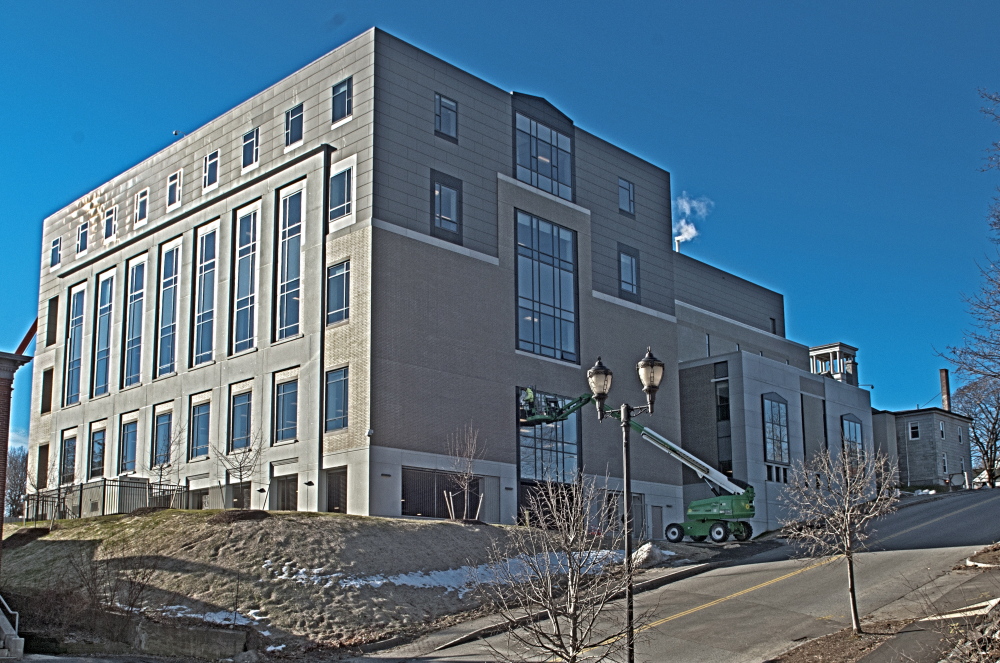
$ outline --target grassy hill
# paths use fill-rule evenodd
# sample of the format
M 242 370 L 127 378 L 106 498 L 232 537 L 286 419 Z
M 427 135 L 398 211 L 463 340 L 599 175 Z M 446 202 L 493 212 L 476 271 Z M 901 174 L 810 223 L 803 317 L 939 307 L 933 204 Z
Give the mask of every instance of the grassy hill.
M 349 646 L 377 640 L 392 634 L 421 632 L 430 624 L 476 607 L 475 599 L 461 588 L 466 566 L 485 563 L 490 542 L 510 531 L 506 527 L 298 512 L 272 512 L 263 520 L 232 520 L 234 512 L 162 510 L 142 515 L 115 516 L 58 522 L 54 529 L 35 539 L 15 526 L 5 526 L 5 540 L 16 547 L 4 550 L 0 585 L 26 609 L 24 628 L 32 630 L 32 614 L 56 612 L 69 601 L 83 601 L 86 576 L 95 569 L 93 559 L 122 558 L 123 567 L 152 567 L 148 589 L 143 602 L 150 613 L 218 623 L 230 621 L 238 608 L 237 623 L 249 623 L 270 642 L 309 642 L 330 646 Z

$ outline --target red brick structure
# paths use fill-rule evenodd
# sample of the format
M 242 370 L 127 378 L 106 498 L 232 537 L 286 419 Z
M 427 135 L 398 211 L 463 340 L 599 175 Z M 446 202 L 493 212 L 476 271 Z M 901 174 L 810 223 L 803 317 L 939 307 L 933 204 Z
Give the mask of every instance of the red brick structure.
M 11 403 L 14 375 L 18 368 L 31 360 L 30 356 L 0 352 L 0 542 L 2 540 L 3 516 L 6 512 L 6 479 Z

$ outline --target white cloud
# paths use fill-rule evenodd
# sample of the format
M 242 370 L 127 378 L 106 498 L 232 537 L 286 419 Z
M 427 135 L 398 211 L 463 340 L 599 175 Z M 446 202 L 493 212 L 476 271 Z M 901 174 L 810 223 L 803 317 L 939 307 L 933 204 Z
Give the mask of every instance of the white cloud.
M 9 433 L 9 442 L 8 446 L 11 447 L 19 446 L 26 447 L 28 446 L 28 430 L 14 429 L 12 428 Z

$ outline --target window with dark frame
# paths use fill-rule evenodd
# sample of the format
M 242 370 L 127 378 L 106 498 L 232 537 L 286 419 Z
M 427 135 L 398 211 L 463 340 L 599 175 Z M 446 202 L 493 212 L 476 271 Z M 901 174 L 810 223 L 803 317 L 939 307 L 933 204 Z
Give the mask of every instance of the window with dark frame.
M 220 150 L 215 150 L 204 157 L 203 162 L 203 189 L 209 189 L 218 184 Z
M 194 314 L 193 365 L 198 365 L 212 361 L 214 353 L 214 329 L 215 289 L 216 245 L 217 231 L 213 228 L 198 234 L 196 245 L 197 250 L 195 306 Z
M 520 113 L 516 113 L 515 131 L 516 137 L 516 179 L 567 200 L 573 201 L 573 151 L 572 138 Z
M 182 193 L 182 175 L 183 171 L 180 170 L 168 176 L 167 189 L 167 206 L 168 210 L 180 204 Z
M 859 454 L 863 451 L 862 421 L 853 414 L 846 414 L 841 417 L 843 442 L 850 453 Z
M 156 370 L 157 377 L 174 373 L 176 369 L 177 311 L 178 305 L 180 259 L 180 244 L 164 249 L 161 254 L 160 275 L 159 312 Z
M 325 432 L 347 428 L 348 423 L 348 367 L 326 372 L 325 424 Z
M 208 437 L 211 423 L 212 405 L 210 401 L 203 403 L 199 403 L 191 408 L 191 449 L 190 453 L 192 459 L 208 455 Z
M 192 459 L 203 457 L 208 455 L 209 446 L 210 424 L 211 423 L 210 416 L 211 407 L 210 402 L 205 402 L 192 406 L 191 411 L 191 426 L 190 457 Z
M 327 484 L 327 512 L 347 513 L 347 466 L 327 470 L 326 474 Z
M 85 296 L 85 287 L 79 287 L 70 294 L 69 326 L 67 331 L 66 346 L 66 381 L 64 401 L 66 405 L 71 405 L 79 402 L 81 385 L 83 329 Z
M 291 146 L 303 140 L 304 116 L 303 110 L 304 104 L 299 104 L 293 108 L 285 111 L 285 147 Z
M 62 451 L 60 459 L 60 484 L 69 484 L 73 483 L 75 479 L 76 443 L 76 438 L 74 434 L 73 436 L 64 437 L 62 445 Z
M 576 277 L 576 232 L 517 210 L 517 261 L 518 325 L 518 349 L 540 355 L 575 363 L 579 361 L 577 348 Z
M 172 426 L 172 412 L 165 412 L 156 415 L 154 425 L 154 440 L 152 452 L 152 466 L 155 467 L 169 464 L 171 460 Z
M 437 171 L 431 170 L 431 235 L 440 239 L 461 244 L 463 232 L 462 223 L 462 182 L 458 179 Z
M 640 299 L 640 290 L 639 281 L 640 277 L 639 260 L 639 251 L 619 243 L 618 248 L 619 278 L 619 296 L 624 299 L 638 303 Z
M 635 203 L 634 198 L 635 192 L 634 183 L 619 177 L 619 210 L 627 213 L 631 215 L 635 215 Z
M 258 213 L 256 208 L 238 216 L 236 227 L 236 253 L 235 278 L 233 352 L 237 353 L 255 347 L 255 317 L 257 266 L 256 256 L 257 240 L 257 221 Z
M 909 431 L 909 440 L 917 439 L 920 437 L 919 424 L 918 422 L 910 422 L 908 427 Z
M 345 320 L 349 318 L 350 302 L 350 261 L 345 261 L 327 268 L 327 289 L 326 324 L 331 324 Z
M 104 474 L 105 443 L 106 433 L 105 429 L 91 430 L 91 434 L 88 473 L 88 479 L 101 478 Z
M 333 86 L 332 91 L 332 122 L 336 123 L 351 116 L 353 103 L 352 94 L 352 78 L 349 78 Z
M 120 436 L 119 473 L 131 472 L 135 472 L 138 423 L 134 421 L 122 423 Z
M 279 340 L 297 335 L 299 331 L 300 307 L 301 256 L 303 207 L 304 192 L 299 190 L 285 196 L 281 200 L 278 234 L 277 320 L 276 336 Z
M 78 228 L 77 245 L 76 253 L 79 254 L 87 253 L 89 236 L 89 222 L 84 221 Z
M 435 132 L 437 136 L 456 142 L 457 142 L 457 102 L 435 92 Z
M 765 461 L 770 463 L 791 464 L 790 453 L 787 404 L 786 400 L 777 394 L 770 393 L 762 395 L 765 456 Z
M 329 195 L 330 205 L 329 220 L 332 221 L 352 214 L 352 200 L 353 196 L 352 181 L 352 168 L 347 168 L 332 175 L 330 180 Z
M 251 412 L 252 396 L 251 391 L 232 395 L 229 452 L 249 447 L 251 443 Z
M 52 411 L 53 382 L 54 376 L 54 369 L 50 368 L 43 370 L 42 377 L 40 410 L 40 414 L 45 414 Z
M 580 466 L 579 462 L 581 437 L 580 412 L 575 412 L 564 421 L 534 426 L 520 426 L 518 439 L 519 473 L 521 481 L 550 481 L 569 483 L 577 479 Z M 551 410 L 565 405 L 572 399 L 534 390 L 535 403 L 545 403 Z M 517 402 L 521 403 L 525 389 L 519 388 L 517 392 Z
M 297 398 L 298 384 L 297 380 L 293 380 L 275 385 L 275 431 L 274 436 L 275 442 L 279 442 L 297 439 Z
M 730 411 L 730 397 L 728 375 L 728 362 L 716 362 L 714 366 L 715 408 L 716 420 L 716 433 L 718 457 L 718 467 L 721 472 L 731 475 L 733 470 L 732 463 L 733 450 L 732 449 Z
M 114 295 L 114 272 L 101 278 L 98 285 L 98 306 L 96 328 L 94 336 L 94 346 L 95 354 L 93 384 L 92 392 L 94 396 L 106 395 L 109 390 L 112 323 L 112 314 Z
M 259 164 L 259 128 L 256 127 L 243 135 L 242 148 L 242 157 L 241 166 L 244 171 Z
M 298 474 L 293 474 L 273 478 L 275 501 L 275 508 L 279 511 L 295 511 L 298 507 L 297 497 L 298 485 Z

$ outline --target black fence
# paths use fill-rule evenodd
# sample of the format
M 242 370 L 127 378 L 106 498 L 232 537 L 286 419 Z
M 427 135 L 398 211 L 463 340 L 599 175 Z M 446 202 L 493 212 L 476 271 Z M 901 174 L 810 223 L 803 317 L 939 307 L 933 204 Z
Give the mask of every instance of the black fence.
M 129 513 L 137 509 L 145 507 L 190 508 L 188 490 L 185 486 L 150 482 L 142 479 L 102 479 L 83 484 L 69 485 L 25 495 L 23 520 L 36 522 L 57 519 L 78 518 Z M 203 508 L 200 503 L 196 508 Z

